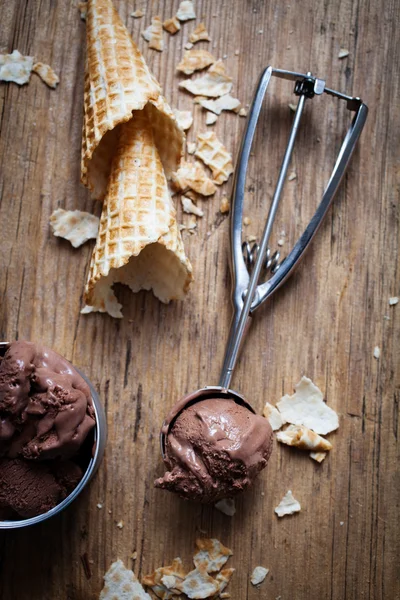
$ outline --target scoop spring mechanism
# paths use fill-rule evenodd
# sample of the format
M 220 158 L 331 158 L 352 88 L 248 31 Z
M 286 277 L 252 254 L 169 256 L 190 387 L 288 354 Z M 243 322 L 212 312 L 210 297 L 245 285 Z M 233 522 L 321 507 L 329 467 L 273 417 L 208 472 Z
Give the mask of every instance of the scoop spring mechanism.
M 255 243 L 252 246 L 249 241 L 244 241 L 242 245 L 242 251 L 246 266 L 249 271 L 251 270 L 254 265 L 260 248 L 259 244 Z M 285 257 L 280 263 L 280 253 L 277 249 L 272 255 L 270 248 L 267 248 L 263 268 L 265 271 L 269 271 L 274 275 L 280 267 L 284 263 Z

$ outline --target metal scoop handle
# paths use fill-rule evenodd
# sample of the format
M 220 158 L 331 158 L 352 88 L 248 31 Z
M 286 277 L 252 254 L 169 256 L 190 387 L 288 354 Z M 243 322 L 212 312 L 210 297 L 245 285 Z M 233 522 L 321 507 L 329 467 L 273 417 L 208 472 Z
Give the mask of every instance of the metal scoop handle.
M 228 389 L 244 336 L 249 327 L 252 313 L 283 284 L 296 267 L 319 227 L 334 197 L 366 120 L 368 108 L 359 98 L 354 98 L 327 88 L 324 80 L 313 77 L 311 73 L 304 74 L 276 69 L 270 66 L 265 69 L 260 78 L 253 99 L 239 153 L 233 186 L 231 208 L 231 267 L 233 283 L 232 296 L 234 311 L 219 385 Z M 310 98 L 325 93 L 347 101 L 347 109 L 357 112 L 345 137 L 332 173 L 320 203 L 311 221 L 289 255 L 276 273 L 267 281 L 259 286 L 258 283 L 275 217 L 277 211 L 306 98 Z M 256 261 L 250 277 L 242 252 L 242 224 L 246 177 L 251 147 L 267 87 L 273 75 L 281 78 L 296 81 L 295 92 L 299 99 L 277 183 L 262 236 Z

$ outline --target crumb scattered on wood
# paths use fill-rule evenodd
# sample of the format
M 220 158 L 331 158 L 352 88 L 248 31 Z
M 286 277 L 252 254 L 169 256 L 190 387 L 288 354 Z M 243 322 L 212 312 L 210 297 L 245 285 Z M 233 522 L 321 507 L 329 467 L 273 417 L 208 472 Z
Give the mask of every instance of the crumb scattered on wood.
M 189 38 L 189 42 L 190 42 L 194 44 L 198 42 L 199 41 L 210 41 L 210 38 L 208 33 L 205 27 L 204 23 L 200 23 L 193 31 L 190 35 Z
M 207 111 L 206 114 L 206 125 L 211 125 L 215 124 L 218 118 L 217 115 L 211 112 Z
M 166 31 L 172 35 L 176 34 L 180 29 L 180 23 L 176 16 L 173 17 L 169 19 L 168 19 L 163 22 L 163 27 Z
M 32 71 L 37 74 L 48 87 L 55 89 L 60 80 L 58 76 L 50 66 L 40 62 L 38 62 L 33 65 Z
M 194 9 L 193 2 L 190 0 L 183 0 L 180 4 L 180 5 L 176 14 L 176 17 L 181 21 L 186 21 L 191 20 L 196 18 L 196 15 Z
M 251 582 L 253 586 L 259 585 L 262 583 L 269 572 L 269 569 L 266 568 L 261 566 L 258 566 L 254 568 L 254 569 L 251 576 Z
M 227 196 L 223 196 L 221 200 L 220 208 L 220 212 L 223 214 L 228 213 L 230 209 L 230 204 L 228 199 Z

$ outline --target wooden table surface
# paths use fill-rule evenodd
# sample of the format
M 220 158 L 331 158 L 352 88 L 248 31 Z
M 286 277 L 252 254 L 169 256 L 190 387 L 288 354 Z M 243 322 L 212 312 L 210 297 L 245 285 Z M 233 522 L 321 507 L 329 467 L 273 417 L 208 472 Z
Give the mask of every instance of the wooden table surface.
M 335 448 L 321 466 L 296 450 L 276 445 L 268 467 L 251 490 L 236 500 L 237 514 L 231 519 L 213 508 L 185 502 L 153 487 L 153 480 L 163 472 L 157 436 L 164 414 L 180 396 L 203 385 L 217 383 L 230 317 L 228 251 L 229 219 L 218 212 L 222 194 L 230 194 L 232 179 L 207 201 L 196 234 L 184 239 L 197 278 L 186 301 L 163 305 L 149 293 L 132 294 L 120 285 L 116 290 L 124 306 L 124 319 L 79 314 L 91 243 L 77 250 L 49 233 L 49 215 L 58 207 L 101 212 L 79 181 L 85 39 L 85 27 L 73 0 L 1 0 L 0 51 L 17 49 L 53 66 L 61 80 L 57 90 L 50 90 L 34 75 L 27 86 L 0 83 L 0 339 L 40 339 L 83 369 L 98 390 L 107 414 L 109 434 L 105 458 L 92 484 L 64 514 L 32 529 L 1 533 L 0 542 L 0 596 L 2 600 L 91 600 L 98 597 L 104 572 L 118 556 L 140 576 L 180 555 L 189 567 L 196 537 L 202 533 L 219 538 L 234 551 L 229 563 L 237 569 L 229 588 L 233 599 L 400 599 L 398 436 L 400 305 L 389 307 L 388 298 L 399 294 L 399 85 L 400 53 L 399 4 L 394 0 L 348 0 L 285 2 L 196 0 L 197 22 L 204 20 L 213 41 L 197 44 L 223 58 L 234 81 L 233 94 L 247 104 L 261 69 L 269 64 L 282 68 L 315 72 L 334 88 L 363 97 L 370 109 L 368 121 L 334 204 L 297 273 L 257 315 L 235 375 L 233 387 L 246 395 L 259 412 L 266 400 L 274 403 L 306 373 L 322 389 L 328 402 L 340 415 L 340 429 L 329 437 Z M 285 230 L 283 253 L 288 251 L 316 208 L 350 117 L 343 103 L 327 97 L 309 102 L 291 167 L 298 179 L 288 182 L 274 232 L 272 247 Z M 291 83 L 274 83 L 253 149 L 247 182 L 247 235 L 260 234 L 292 119 L 288 104 L 294 101 Z M 154 15 L 172 16 L 179 2 L 118 0 L 115 5 L 173 106 L 194 110 L 195 122 L 188 134 L 189 141 L 206 128 L 204 113 L 179 87 L 175 68 L 194 22 L 186 23 L 174 38 L 165 33 L 166 50 L 161 54 L 149 49 L 140 34 Z M 213 128 L 235 156 L 245 121 L 236 115 L 224 113 Z M 303 505 L 300 514 L 279 520 L 273 510 L 289 488 Z M 248 577 L 257 564 L 271 569 L 260 589 L 253 588 Z M 87 552 L 93 577 L 86 579 L 80 558 Z M 134 21 L 129 14 L 144 7 L 146 17 Z M 349 57 L 338 60 L 339 48 L 348 48 Z M 379 361 L 372 355 L 376 345 L 382 350 Z M 129 557 L 135 549 L 139 557 L 133 562 Z

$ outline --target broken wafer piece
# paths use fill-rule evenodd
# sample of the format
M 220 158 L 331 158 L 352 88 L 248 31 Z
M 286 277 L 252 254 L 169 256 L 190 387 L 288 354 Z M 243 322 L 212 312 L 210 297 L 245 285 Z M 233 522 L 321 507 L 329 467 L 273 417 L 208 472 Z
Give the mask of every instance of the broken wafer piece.
M 319 463 L 323 462 L 327 455 L 327 452 L 310 452 L 310 457 L 314 460 Z
M 56 209 L 52 214 L 50 218 L 50 225 L 55 236 L 63 238 L 69 241 L 75 249 L 90 239 L 96 239 L 99 227 L 99 218 L 89 213 L 77 210 L 73 211 L 68 211 L 61 209 Z
M 138 9 L 131 13 L 131 17 L 135 18 L 136 19 L 142 18 L 144 15 L 145 14 L 143 10 Z
M 286 422 L 296 425 L 303 425 L 317 433 L 324 435 L 335 430 L 339 427 L 338 415 L 333 409 L 327 406 L 323 399 L 323 394 L 315 384 L 308 378 L 303 376 L 299 383 L 295 386 L 295 393 L 291 396 L 286 394 L 276 405 Z
M 197 227 L 197 220 L 195 215 L 190 215 L 188 220 L 185 226 L 185 229 L 189 231 L 190 234 L 194 234 Z
M 211 41 L 211 39 L 207 31 L 204 23 L 200 23 L 200 24 L 196 26 L 196 27 L 189 36 L 189 42 L 193 44 L 194 44 L 200 41 Z
M 59 78 L 52 68 L 48 65 L 40 62 L 38 62 L 33 65 L 33 72 L 39 75 L 42 80 L 51 88 L 55 89 L 59 82 Z
M 267 402 L 266 403 L 263 410 L 263 415 L 269 422 L 273 430 L 276 431 L 280 429 L 285 423 L 284 419 L 283 419 L 281 414 L 276 407 Z
M 251 575 L 251 582 L 253 586 L 259 585 L 264 581 L 266 577 L 269 572 L 269 569 L 261 566 L 256 566 L 258 567 L 255 567 Z
M 184 213 L 193 214 L 199 217 L 203 217 L 204 215 L 203 211 L 196 205 L 195 205 L 191 199 L 185 196 L 181 196 L 181 202 Z
M 182 129 L 182 130 L 187 131 L 191 126 L 193 122 L 193 113 L 190 111 L 183 111 L 176 109 L 173 110 L 173 111 L 179 125 Z
M 223 196 L 221 200 L 220 207 L 220 212 L 223 214 L 228 213 L 230 209 L 230 205 L 229 200 L 227 196 Z
M 126 568 L 121 560 L 117 560 L 116 562 L 112 563 L 109 569 L 104 576 L 104 586 L 99 596 L 99 600 L 113 600 L 118 599 L 125 600 L 152 600 L 149 594 L 147 594 L 134 574 L 131 570 Z
M 275 513 L 279 516 L 277 517 L 282 517 L 287 515 L 291 515 L 297 512 L 300 512 L 301 508 L 300 504 L 294 497 L 291 490 L 289 490 L 282 499 L 278 506 L 275 509 Z
M 162 583 L 168 590 L 172 590 L 176 587 L 177 583 L 177 579 L 175 576 L 171 575 L 164 575 L 160 578 Z
M 176 17 L 181 21 L 186 21 L 191 20 L 196 18 L 196 15 L 194 9 L 193 2 L 190 0 L 183 0 L 180 4 L 180 5 L 176 14 Z
M 192 163 L 183 160 L 178 170 L 173 174 L 172 181 L 178 189 L 184 192 L 190 189 L 204 196 L 209 196 L 214 194 L 217 188 L 211 179 L 207 175 L 204 169 L 198 162 Z
M 232 78 L 226 74 L 224 63 L 220 60 L 217 60 L 201 78 L 185 80 L 179 83 L 179 87 L 185 89 L 196 96 L 215 97 L 223 96 L 231 91 L 232 87 Z
M 150 587 L 157 597 L 163 600 L 170 600 L 181 594 L 180 587 L 187 574 L 186 570 L 183 567 L 182 560 L 178 557 L 173 560 L 171 565 L 158 568 L 151 574 L 142 578 L 142 584 Z
M 218 118 L 219 117 L 215 114 L 211 112 L 207 111 L 206 114 L 206 125 L 211 125 L 215 124 Z
M 229 177 L 233 172 L 232 156 L 226 149 L 217 137 L 215 132 L 205 132 L 198 134 L 197 138 L 198 144 L 195 155 L 203 161 L 212 171 L 214 181 L 219 185 L 228 180 Z
M 212 597 L 219 592 L 220 584 L 217 580 L 209 575 L 204 567 L 200 567 L 191 571 L 186 577 L 179 588 L 189 599 L 200 600 Z
M 178 71 L 182 72 L 187 75 L 192 75 L 195 71 L 203 69 L 215 63 L 216 59 L 211 53 L 205 50 L 201 49 L 202 50 L 189 50 L 185 52 L 183 58 L 176 68 Z
M 181 27 L 179 21 L 176 16 L 173 16 L 173 17 L 164 21 L 162 26 L 166 31 L 172 35 L 173 35 L 179 31 Z
M 229 558 L 233 554 L 231 550 L 223 545 L 220 541 L 214 538 L 209 539 L 205 538 L 200 538 L 196 540 L 196 544 L 198 551 L 193 558 L 193 562 L 197 568 L 205 568 L 208 573 L 218 572 L 222 568 Z
M 23 56 L 18 50 L 14 50 L 11 54 L 0 54 L 0 81 L 17 83 L 19 85 L 23 85 L 29 82 L 33 66 L 34 58 L 30 56 Z
M 290 446 L 296 447 L 303 450 L 307 450 L 315 452 L 324 452 L 332 450 L 332 444 L 327 440 L 303 425 L 291 425 L 283 431 L 277 433 L 276 438 L 280 442 Z
M 232 576 L 236 569 L 232 568 L 225 568 L 227 569 L 222 569 L 215 577 L 215 578 L 219 585 L 218 593 L 219 597 L 222 597 L 222 593 L 225 589 L 229 583 Z
M 234 98 L 229 94 L 225 94 L 227 95 L 222 96 L 215 100 L 200 100 L 199 104 L 209 111 L 213 112 L 217 115 L 220 115 L 223 110 L 228 111 L 239 112 L 241 107 L 241 103 L 238 99 Z
M 164 45 L 162 37 L 162 24 L 161 20 L 159 16 L 152 17 L 151 25 L 146 28 L 142 33 L 142 37 L 149 43 L 149 48 L 154 49 L 161 52 L 164 48 Z

